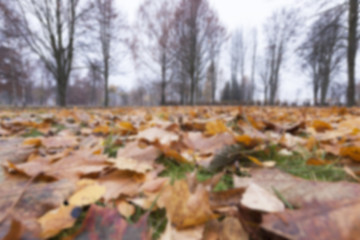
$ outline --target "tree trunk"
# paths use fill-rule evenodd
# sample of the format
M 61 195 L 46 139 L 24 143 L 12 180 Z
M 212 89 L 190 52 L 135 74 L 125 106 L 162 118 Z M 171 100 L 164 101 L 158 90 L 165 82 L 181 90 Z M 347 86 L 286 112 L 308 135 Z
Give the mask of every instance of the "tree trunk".
M 162 57 L 161 75 L 161 105 L 163 105 L 163 107 L 166 103 L 166 57 L 165 53 Z
M 104 100 L 104 107 L 108 107 L 109 105 L 109 88 L 108 84 L 109 76 L 109 65 L 108 61 L 105 61 L 104 76 L 104 89 L 105 93 Z
M 190 93 L 190 105 L 194 105 L 195 101 L 195 92 L 196 88 L 195 87 L 195 78 L 192 74 L 191 78 Z
M 348 38 L 347 59 L 348 73 L 348 77 L 347 100 L 347 105 L 350 107 L 355 105 L 355 75 L 356 56 L 357 48 L 357 36 L 358 14 L 358 0 L 349 0 L 349 17 L 348 22 L 349 26 Z
M 60 81 L 58 79 L 57 86 L 57 102 L 58 106 L 63 107 L 67 106 L 66 105 L 66 87 L 67 89 L 66 82 L 64 80 Z

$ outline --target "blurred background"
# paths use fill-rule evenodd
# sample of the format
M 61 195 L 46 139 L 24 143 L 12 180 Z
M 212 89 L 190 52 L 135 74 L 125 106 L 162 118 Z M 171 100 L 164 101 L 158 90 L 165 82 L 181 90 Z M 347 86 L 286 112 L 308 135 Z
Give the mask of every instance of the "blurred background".
M 0 0 L 0 106 L 132 106 L 229 104 L 287 105 L 344 105 L 353 106 L 360 102 L 360 85 L 357 80 L 356 70 L 359 66 L 357 54 L 359 34 L 358 27 L 358 0 L 195 0 L 26 0 Z

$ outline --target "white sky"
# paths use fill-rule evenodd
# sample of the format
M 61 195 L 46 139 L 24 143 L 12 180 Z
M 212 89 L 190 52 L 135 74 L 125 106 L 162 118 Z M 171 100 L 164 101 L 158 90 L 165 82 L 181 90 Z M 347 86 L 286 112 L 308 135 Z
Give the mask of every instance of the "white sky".
M 263 30 L 263 26 L 268 17 L 277 9 L 287 6 L 307 6 L 307 0 L 221 0 L 209 0 L 211 4 L 218 13 L 220 19 L 227 28 L 229 33 L 238 28 L 243 28 L 245 32 L 250 29 L 257 28 L 259 36 L 259 40 L 261 40 L 261 33 Z M 280 99 L 290 101 L 312 99 L 312 93 L 307 76 L 300 71 L 300 64 L 296 62 L 297 58 L 294 53 L 289 52 L 290 57 L 287 60 L 281 76 L 280 93 Z M 122 87 L 128 90 L 136 86 L 136 72 L 130 59 L 120 67 L 126 71 L 125 75 L 114 77 L 111 81 L 111 83 Z M 126 14 L 130 23 L 133 23 L 136 17 L 136 13 L 139 6 L 143 1 L 141 0 L 117 0 L 118 7 Z M 229 68 L 229 61 L 228 50 L 224 49 L 223 53 L 222 66 L 225 80 L 230 79 Z M 258 53 L 262 54 L 262 49 L 258 49 Z M 262 99 L 262 94 L 257 97 Z M 261 86 L 258 86 L 261 93 Z

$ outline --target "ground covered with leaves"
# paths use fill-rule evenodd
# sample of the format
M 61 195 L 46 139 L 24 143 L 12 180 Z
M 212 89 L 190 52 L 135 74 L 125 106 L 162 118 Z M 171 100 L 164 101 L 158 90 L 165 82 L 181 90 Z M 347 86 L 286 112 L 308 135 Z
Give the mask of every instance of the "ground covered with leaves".
M 208 107 L 171 107 L 165 108 L 71 109 L 0 110 L 0 230 L 0 238 L 5 240 L 28 239 L 160 239 L 217 240 L 240 239 L 355 239 L 360 233 L 360 189 L 358 173 L 360 173 L 360 109 L 332 108 Z

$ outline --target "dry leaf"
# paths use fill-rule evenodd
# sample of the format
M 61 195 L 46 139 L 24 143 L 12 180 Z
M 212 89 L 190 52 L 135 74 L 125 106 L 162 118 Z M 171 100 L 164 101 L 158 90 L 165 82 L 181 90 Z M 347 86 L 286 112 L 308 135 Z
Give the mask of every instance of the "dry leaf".
M 66 206 L 62 205 L 60 208 L 52 210 L 48 212 L 43 216 L 38 219 L 38 221 L 41 227 L 41 238 L 46 239 L 55 236 L 63 230 L 69 228 L 70 228 L 75 224 L 76 218 L 78 216 L 73 216 L 73 212 L 76 208 L 73 206 Z
M 202 224 L 215 217 L 210 208 L 210 204 L 208 194 L 206 190 L 202 186 L 198 185 L 194 193 L 190 193 L 188 185 L 185 180 L 181 180 L 174 183 L 174 185 L 169 185 L 164 191 L 159 200 L 165 206 L 167 213 L 168 217 L 174 226 L 180 229 L 197 226 Z
M 86 186 L 81 189 L 74 194 L 69 198 L 69 204 L 72 206 L 79 206 L 77 207 L 86 206 L 92 204 L 96 202 L 102 198 L 106 191 L 105 187 L 98 184 L 93 184 Z
M 305 180 L 280 171 L 276 169 L 258 169 L 250 171 L 252 178 L 246 178 L 234 177 L 234 186 L 238 188 L 243 188 L 248 186 L 252 183 L 256 184 L 270 192 L 273 192 L 275 188 L 286 200 L 294 206 L 300 207 L 313 202 L 318 202 L 320 203 L 334 201 L 338 201 L 357 198 L 360 193 L 360 185 L 358 184 L 346 182 L 338 182 L 334 183 Z
M 242 194 L 241 204 L 246 207 L 253 210 L 256 210 L 269 213 L 272 212 L 280 212 L 285 210 L 285 207 L 283 203 L 273 194 L 264 189 L 257 185 L 252 183 L 247 188 L 243 195 Z

